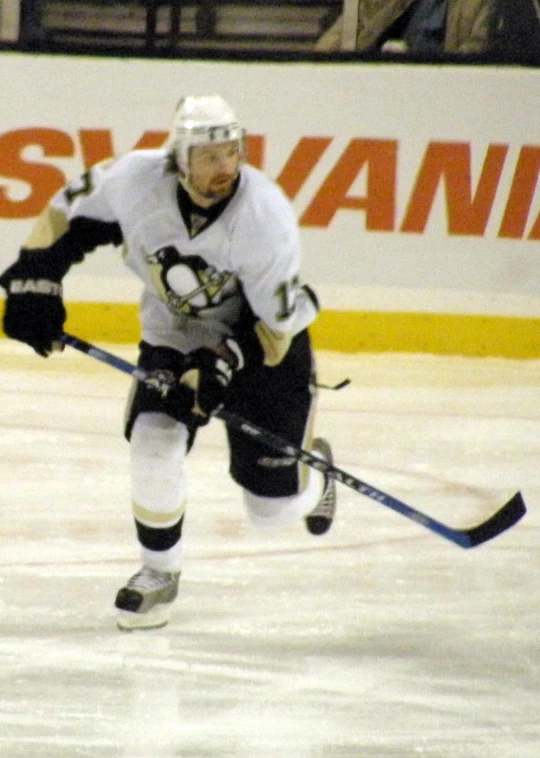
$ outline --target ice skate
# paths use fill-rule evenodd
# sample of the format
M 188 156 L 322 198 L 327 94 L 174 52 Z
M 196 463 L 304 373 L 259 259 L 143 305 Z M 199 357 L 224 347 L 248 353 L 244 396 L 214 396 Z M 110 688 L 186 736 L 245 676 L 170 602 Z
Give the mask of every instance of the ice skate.
M 330 528 L 334 518 L 336 507 L 336 488 L 334 480 L 325 475 L 325 481 L 323 493 L 317 505 L 305 518 L 306 526 L 309 532 L 314 535 L 321 535 L 327 532 Z M 312 451 L 319 454 L 326 462 L 332 464 L 333 460 L 331 448 L 328 442 L 323 438 L 317 438 L 313 440 Z
M 115 605 L 119 612 L 117 623 L 120 630 L 129 631 L 135 629 L 151 629 L 163 627 L 168 623 L 172 604 L 177 595 L 180 572 L 162 572 L 146 567 L 144 567 L 131 577 L 125 586 L 120 589 L 116 597 Z

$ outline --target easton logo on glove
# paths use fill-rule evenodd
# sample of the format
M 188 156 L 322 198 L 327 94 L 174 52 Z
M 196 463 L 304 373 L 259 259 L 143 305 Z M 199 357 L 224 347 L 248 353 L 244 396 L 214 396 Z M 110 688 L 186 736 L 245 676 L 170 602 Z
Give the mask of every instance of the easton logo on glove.
M 61 297 L 63 292 L 62 285 L 63 284 L 44 279 L 30 279 L 26 280 L 12 280 L 9 285 L 9 293 L 17 295 L 24 294 L 37 294 Z
M 46 266 L 37 266 L 34 257 L 26 257 L 9 268 L 0 276 L 0 285 L 7 291 L 3 320 L 4 331 L 7 336 L 22 342 L 33 348 L 37 354 L 47 358 L 55 349 L 61 349 L 60 342 L 66 317 L 66 313 L 62 298 L 62 282 L 46 272 L 44 277 L 40 276 L 41 270 Z

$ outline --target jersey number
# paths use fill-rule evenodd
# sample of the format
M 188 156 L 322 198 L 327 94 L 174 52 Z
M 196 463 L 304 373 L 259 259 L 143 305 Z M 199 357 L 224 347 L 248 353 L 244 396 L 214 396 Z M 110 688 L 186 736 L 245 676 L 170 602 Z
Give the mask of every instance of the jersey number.
M 279 302 L 279 307 L 276 316 L 277 321 L 285 321 L 293 314 L 296 308 L 296 299 L 299 281 L 299 277 L 295 276 L 289 281 L 281 283 L 277 288 L 275 293 Z

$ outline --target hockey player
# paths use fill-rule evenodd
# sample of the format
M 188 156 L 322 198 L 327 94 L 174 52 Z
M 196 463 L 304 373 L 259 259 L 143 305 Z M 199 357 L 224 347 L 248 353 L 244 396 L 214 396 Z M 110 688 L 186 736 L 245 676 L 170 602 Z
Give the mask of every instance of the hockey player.
M 164 396 L 151 383 L 134 383 L 127 405 L 125 436 L 130 442 L 132 508 L 143 567 L 119 590 L 115 601 L 120 629 L 153 628 L 167 624 L 171 605 L 177 594 L 183 554 L 182 530 L 186 500 L 186 479 L 182 465 L 200 426 L 206 424 L 217 409 L 224 407 L 290 440 L 295 446 L 305 445 L 330 462 L 332 450 L 325 439 L 312 439 L 314 364 L 307 328 L 317 315 L 317 299 L 307 285 L 301 285 L 299 232 L 291 206 L 278 186 L 262 172 L 244 163 L 244 132 L 233 110 L 220 96 L 184 97 L 177 106 L 168 142 L 164 149 L 133 151 L 117 159 L 99 164 L 57 193 L 39 220 L 15 263 L 0 276 L 6 295 L 4 333 L 31 346 L 40 355 L 47 357 L 58 345 L 66 315 L 62 299 L 62 281 L 68 270 L 101 244 L 123 244 L 125 263 L 144 283 L 140 312 L 142 334 L 138 364 L 146 371 L 174 379 L 174 388 Z M 324 474 L 275 453 L 238 431 L 227 428 L 231 477 L 241 486 L 248 515 L 257 527 L 282 527 L 302 518 L 312 535 L 327 532 L 335 513 L 335 485 Z

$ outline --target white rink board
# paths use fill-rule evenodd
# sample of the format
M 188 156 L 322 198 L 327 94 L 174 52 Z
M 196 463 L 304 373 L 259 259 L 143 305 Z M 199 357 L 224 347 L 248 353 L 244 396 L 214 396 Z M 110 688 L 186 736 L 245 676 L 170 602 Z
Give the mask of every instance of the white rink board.
M 235 105 L 250 134 L 264 137 L 264 169 L 277 179 L 284 170 L 302 226 L 306 277 L 322 294 L 326 309 L 472 313 L 540 317 L 540 272 L 538 252 L 540 198 L 536 185 L 536 150 L 540 151 L 540 80 L 536 71 L 514 68 L 372 64 L 198 62 L 72 57 L 2 53 L 0 79 L 4 105 L 0 117 L 0 267 L 10 263 L 31 227 L 35 216 L 13 217 L 56 167 L 58 180 L 75 176 L 84 169 L 83 135 L 111 139 L 116 154 L 132 149 L 146 131 L 167 131 L 174 104 L 185 93 L 220 93 Z M 67 291 L 69 299 L 133 302 L 139 289 L 127 276 L 116 252 L 108 250 L 91 257 L 68 276 Z M 351 161 L 341 157 L 361 142 L 370 159 L 349 176 Z M 298 151 L 307 138 L 325 148 L 299 162 Z M 39 129 L 48 146 L 24 143 L 29 130 Z M 321 220 L 321 204 L 335 201 L 337 187 L 342 196 L 328 218 Z M 446 166 L 433 180 L 433 164 Z M 325 183 L 332 173 L 335 189 Z M 470 174 L 467 178 L 467 154 L 470 158 Z

